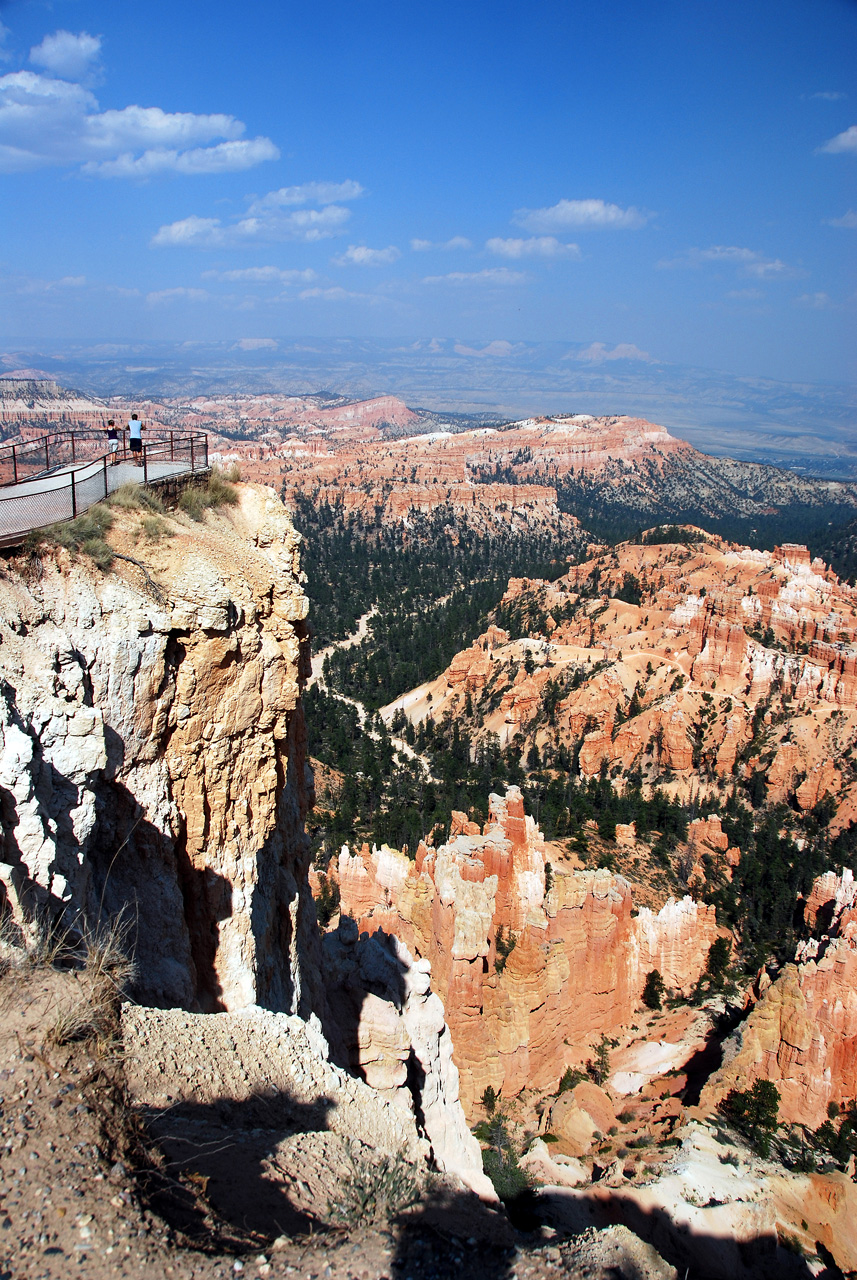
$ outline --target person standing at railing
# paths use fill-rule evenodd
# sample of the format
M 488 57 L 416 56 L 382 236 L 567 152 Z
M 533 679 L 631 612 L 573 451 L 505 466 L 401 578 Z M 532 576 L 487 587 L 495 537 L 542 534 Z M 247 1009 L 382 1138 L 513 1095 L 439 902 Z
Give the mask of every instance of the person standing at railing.
M 144 425 L 139 419 L 138 415 L 135 411 L 131 416 L 128 426 L 130 451 L 134 457 L 135 466 L 143 466 L 143 460 L 142 453 L 143 449 L 142 438 L 142 431 L 146 429 Z
M 118 465 L 119 439 L 119 431 L 115 424 L 115 420 L 111 417 L 108 421 L 106 431 L 107 431 L 108 447 L 112 458 L 111 465 L 114 466 Z

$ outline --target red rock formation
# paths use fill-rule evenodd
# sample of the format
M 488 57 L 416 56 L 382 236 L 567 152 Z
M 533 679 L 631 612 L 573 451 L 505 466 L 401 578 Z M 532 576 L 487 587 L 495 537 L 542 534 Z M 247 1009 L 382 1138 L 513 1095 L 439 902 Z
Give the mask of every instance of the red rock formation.
M 509 1098 L 527 1087 L 554 1088 L 564 1069 L 604 1033 L 632 1020 L 648 973 L 659 968 L 668 987 L 688 993 L 702 973 L 716 930 L 714 909 L 685 898 L 681 903 L 671 899 L 657 915 L 645 907 L 633 916 L 630 885 L 608 871 L 569 871 L 553 862 L 553 886 L 545 894 L 545 861 L 550 851 L 532 818 L 525 815 L 520 790 L 512 787 L 504 798 L 491 796 L 489 819 L 482 832 L 456 814 L 449 842 L 434 850 L 421 843 L 414 862 L 386 848 L 353 856 L 343 849 L 338 868 L 343 911 L 354 915 L 361 930 L 382 930 L 400 937 L 413 954 L 432 963 L 432 986 L 442 998 L 452 1036 L 465 1107 L 471 1109 L 489 1083 Z M 513 935 L 515 944 L 505 959 L 503 942 Z
M 702 1106 L 718 1104 L 732 1088 L 746 1089 L 757 1079 L 772 1079 L 780 1093 L 780 1121 L 818 1127 L 828 1116 L 828 1104 L 857 1099 L 857 886 L 848 869 L 840 876 L 830 873 L 816 880 L 804 912 L 808 925 L 821 933 L 798 947 L 795 964 L 787 965 L 780 976 L 767 987 L 742 1028 L 739 1052 L 707 1084 L 701 1099 Z

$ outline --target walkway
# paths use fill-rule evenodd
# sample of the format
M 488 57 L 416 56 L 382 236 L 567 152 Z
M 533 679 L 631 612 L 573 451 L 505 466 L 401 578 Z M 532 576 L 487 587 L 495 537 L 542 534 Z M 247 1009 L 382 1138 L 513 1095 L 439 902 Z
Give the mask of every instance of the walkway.
M 203 433 L 172 432 L 146 439 L 140 466 L 135 464 L 124 440 L 120 444 L 120 452 L 115 455 L 101 452 L 81 462 L 58 461 L 61 455 L 68 456 L 68 448 L 52 450 L 58 464 L 17 483 L 0 483 L 0 545 L 14 545 L 32 531 L 56 523 L 73 519 L 127 483 L 150 484 L 170 478 L 208 470 L 207 436 Z M 50 460 L 49 442 L 54 446 L 60 434 L 65 436 L 64 445 L 73 435 L 78 455 L 97 440 L 97 447 L 103 449 L 104 433 L 58 433 L 19 444 L 0 447 L 0 468 L 9 462 L 5 455 L 41 452 Z

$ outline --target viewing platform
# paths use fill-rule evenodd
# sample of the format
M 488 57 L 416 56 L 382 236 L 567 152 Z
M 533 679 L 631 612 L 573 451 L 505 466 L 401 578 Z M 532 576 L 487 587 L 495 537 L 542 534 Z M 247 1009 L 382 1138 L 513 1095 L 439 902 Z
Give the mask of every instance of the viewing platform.
M 141 453 L 131 453 L 126 434 L 120 434 L 118 452 L 105 451 L 105 431 L 82 430 L 56 432 L 0 446 L 0 547 L 19 544 L 29 532 L 63 521 L 72 520 L 128 482 L 158 487 L 164 481 L 209 471 L 207 434 L 173 431 L 145 436 Z

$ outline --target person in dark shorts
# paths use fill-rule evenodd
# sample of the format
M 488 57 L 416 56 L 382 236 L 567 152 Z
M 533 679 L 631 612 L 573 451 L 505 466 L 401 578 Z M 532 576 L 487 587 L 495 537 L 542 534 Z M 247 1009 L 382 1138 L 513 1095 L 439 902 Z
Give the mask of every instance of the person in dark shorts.
M 135 465 L 139 466 L 143 465 L 142 451 L 143 449 L 141 432 L 145 429 L 136 412 L 131 415 L 128 425 L 129 437 L 129 444 L 130 450 L 134 458 Z
M 111 455 L 111 465 L 114 466 L 118 465 L 119 440 L 119 432 L 115 424 L 115 420 L 112 418 L 108 420 L 106 431 L 107 431 L 108 448 Z

